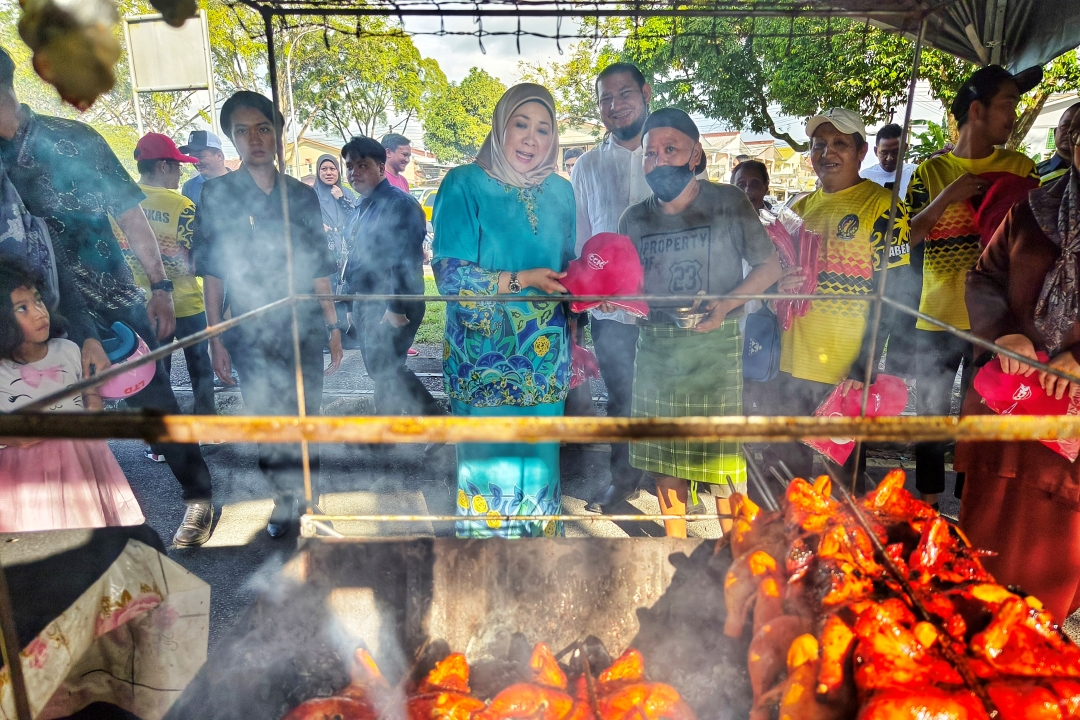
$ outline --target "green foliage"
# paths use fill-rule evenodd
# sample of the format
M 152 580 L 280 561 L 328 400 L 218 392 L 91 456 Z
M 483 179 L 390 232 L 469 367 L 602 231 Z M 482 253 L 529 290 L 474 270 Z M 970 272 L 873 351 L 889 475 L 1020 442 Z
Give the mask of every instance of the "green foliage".
M 424 319 L 416 334 L 414 343 L 436 343 L 441 345 L 443 342 L 445 322 L 445 302 L 430 302 L 425 305 L 425 314 Z M 434 278 L 425 276 L 425 295 L 439 295 Z
M 727 123 L 731 127 L 772 134 L 800 151 L 807 147 L 776 127 L 775 114 L 807 118 L 822 108 L 841 106 L 859 112 L 868 123 L 887 117 L 902 100 L 912 56 L 911 44 L 900 37 L 848 21 L 822 19 L 681 18 L 651 18 L 639 24 L 637 32 L 628 39 L 624 53 L 652 76 L 656 104 L 673 104 Z
M 1046 102 L 1053 94 L 1060 93 L 1075 92 L 1080 89 L 1080 66 L 1077 51 L 1073 50 L 1065 53 L 1044 66 L 1044 76 L 1040 85 L 1022 98 L 1017 122 L 1007 147 L 1027 154 L 1023 141 Z
M 301 122 L 308 122 L 317 129 L 338 133 L 346 142 L 357 128 L 369 137 L 374 133 L 376 125 L 386 122 L 390 110 L 410 115 L 419 113 L 428 74 L 436 85 L 446 79 L 434 61 L 422 58 L 410 37 L 383 18 L 366 19 L 361 36 L 354 33 L 313 34 L 299 42 L 293 50 L 292 72 L 296 105 Z
M 579 126 L 586 123 L 599 125 L 601 121 L 598 110 L 595 89 L 595 78 L 604 68 L 620 59 L 618 52 L 609 44 L 597 47 L 590 41 L 582 41 L 575 44 L 565 62 L 553 62 L 549 64 L 518 62 L 518 70 L 521 82 L 539 83 L 551 91 L 556 103 L 556 112 L 561 126 Z
M 935 123 L 931 121 L 912 121 L 912 136 L 907 156 L 908 160 L 916 164 L 925 161 L 935 152 L 944 148 L 946 144 L 950 142 L 947 125 Z
M 222 0 L 202 0 L 202 7 L 207 14 L 212 62 L 214 66 L 215 86 L 219 98 L 226 97 L 239 90 L 269 92 L 264 24 L 261 17 L 252 9 L 239 3 L 232 4 Z
M 435 154 L 443 162 L 464 162 L 474 158 L 491 127 L 492 116 L 497 103 L 506 89 L 503 83 L 483 70 L 473 67 L 460 83 L 449 83 L 431 94 L 423 104 L 421 117 L 424 127 L 424 142 L 427 149 Z

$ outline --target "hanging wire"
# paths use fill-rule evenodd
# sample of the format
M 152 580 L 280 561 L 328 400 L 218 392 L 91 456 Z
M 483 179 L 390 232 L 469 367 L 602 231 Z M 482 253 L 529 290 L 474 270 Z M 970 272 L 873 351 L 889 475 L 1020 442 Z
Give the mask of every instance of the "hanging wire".
M 907 151 L 918 74 L 927 22 L 923 17 L 916 41 L 909 82 L 907 103 L 898 156 L 901 160 L 897 164 L 890 200 L 889 224 L 882 250 L 882 261 L 880 281 L 876 293 L 877 302 L 873 303 L 868 361 L 866 366 L 860 402 L 860 417 L 865 418 L 869 399 L 871 381 L 878 363 L 876 342 L 880 325 L 888 273 L 888 262 L 889 254 L 896 232 L 895 228 L 900 201 L 899 197 L 903 168 L 903 160 Z M 862 442 L 857 440 L 853 451 L 855 460 L 852 478 L 852 493 L 854 493 L 859 479 Z
M 302 420 L 307 417 L 306 396 L 301 358 L 300 331 L 296 295 L 293 240 L 291 230 L 288 183 L 285 179 L 284 137 L 277 137 L 278 169 L 280 176 L 275 179 L 280 189 L 285 239 L 288 295 L 291 319 L 291 340 L 294 357 L 293 367 L 297 399 L 297 417 Z M 267 51 L 269 78 L 274 112 L 281 114 L 281 96 L 276 61 L 273 15 L 266 13 L 264 18 L 267 35 Z M 306 513 L 313 510 L 313 493 L 308 440 L 304 439 L 301 443 L 301 457 Z

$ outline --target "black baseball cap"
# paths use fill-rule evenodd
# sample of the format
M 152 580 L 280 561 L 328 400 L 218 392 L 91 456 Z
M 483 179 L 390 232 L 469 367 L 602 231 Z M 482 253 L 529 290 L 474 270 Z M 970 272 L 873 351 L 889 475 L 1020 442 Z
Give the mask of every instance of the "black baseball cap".
M 999 65 L 989 65 L 976 71 L 961 85 L 951 106 L 950 111 L 960 126 L 965 122 L 972 102 L 977 101 L 988 103 L 996 95 L 1004 82 L 1012 82 L 1017 85 L 1022 96 L 1041 82 L 1043 74 L 1041 66 L 1036 66 L 1014 74 Z
M 696 143 L 700 140 L 700 131 L 688 113 L 678 108 L 668 107 L 650 113 L 643 127 L 642 132 L 643 136 L 653 129 L 668 127 L 674 129 L 684 134 Z M 693 169 L 694 175 L 699 174 L 707 168 L 707 159 L 703 151 L 701 161 L 697 167 Z

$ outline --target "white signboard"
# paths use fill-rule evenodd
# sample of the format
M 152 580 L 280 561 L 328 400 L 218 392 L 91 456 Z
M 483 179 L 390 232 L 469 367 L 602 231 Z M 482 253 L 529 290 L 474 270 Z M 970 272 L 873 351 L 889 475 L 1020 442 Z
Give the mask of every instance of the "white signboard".
M 205 25 L 205 13 L 200 12 L 198 16 L 189 20 L 180 28 L 171 27 L 159 15 L 131 17 L 125 20 L 133 82 L 135 92 L 170 91 L 208 89 L 212 84 L 208 60 L 209 56 L 208 35 Z
M 139 136 L 145 132 L 138 93 L 207 90 L 209 94 L 209 105 L 213 128 L 217 132 L 216 100 L 213 85 L 212 64 L 206 13 L 201 11 L 179 28 L 170 27 L 160 15 L 148 15 L 125 18 L 123 22 L 124 34 L 129 53 L 129 71 Z

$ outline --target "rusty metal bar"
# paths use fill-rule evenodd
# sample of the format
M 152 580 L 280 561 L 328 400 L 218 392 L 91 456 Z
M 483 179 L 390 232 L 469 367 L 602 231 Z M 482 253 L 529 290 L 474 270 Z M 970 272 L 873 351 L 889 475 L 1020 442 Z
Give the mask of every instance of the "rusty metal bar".
M 68 414 L 0 415 L 0 437 L 46 438 L 71 437 L 106 439 L 141 439 L 147 442 L 193 443 L 198 441 L 298 443 L 304 441 L 322 443 L 408 443 L 413 444 L 483 442 L 623 442 L 647 439 L 690 438 L 705 441 L 738 440 L 746 442 L 790 441 L 801 438 L 849 438 L 875 442 L 964 440 L 1007 441 L 1072 439 L 1080 437 L 1080 416 L 1012 416 L 831 418 L 815 417 L 743 417 L 624 418 L 590 417 L 414 417 L 368 416 L 339 417 L 154 415 L 149 413 L 76 413 Z

